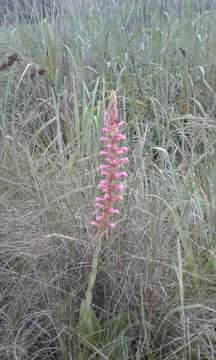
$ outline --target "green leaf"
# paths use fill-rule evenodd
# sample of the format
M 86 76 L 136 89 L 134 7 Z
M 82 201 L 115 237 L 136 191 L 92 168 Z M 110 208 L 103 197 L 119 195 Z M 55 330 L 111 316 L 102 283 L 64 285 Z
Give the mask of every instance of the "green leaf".
M 79 332 L 85 341 L 85 344 L 88 343 L 95 346 L 99 347 L 100 346 L 101 338 L 101 328 L 98 320 L 92 308 L 87 304 L 85 300 L 83 300 L 81 305 L 79 323 Z

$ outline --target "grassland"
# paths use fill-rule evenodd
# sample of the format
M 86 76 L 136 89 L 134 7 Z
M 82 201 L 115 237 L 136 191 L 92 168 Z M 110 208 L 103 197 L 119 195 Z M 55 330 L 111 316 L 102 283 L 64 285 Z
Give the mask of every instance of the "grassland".
M 216 29 L 215 10 L 204 7 L 191 13 L 190 1 L 183 1 L 180 14 L 178 6 L 146 8 L 144 1 L 79 0 L 75 3 L 67 1 L 58 12 L 46 19 L 40 17 L 40 12 L 33 8 L 31 22 L 24 21 L 18 6 L 14 11 L 15 23 L 5 21 L 0 33 L 0 65 L 5 64 L 0 71 L 0 359 L 5 360 L 62 360 L 110 359 L 115 360 L 169 360 L 216 360 L 216 118 Z M 80 305 L 85 293 L 94 249 L 95 231 L 89 223 L 94 211 L 94 199 L 98 183 L 99 137 L 109 93 L 113 88 L 117 90 L 121 118 L 126 121 L 126 132 L 130 148 L 126 197 L 122 206 L 117 228 L 103 245 L 94 292 L 93 307 L 101 326 L 102 337 L 94 345 L 84 342 L 78 327 Z M 18 54 L 12 65 L 8 56 Z

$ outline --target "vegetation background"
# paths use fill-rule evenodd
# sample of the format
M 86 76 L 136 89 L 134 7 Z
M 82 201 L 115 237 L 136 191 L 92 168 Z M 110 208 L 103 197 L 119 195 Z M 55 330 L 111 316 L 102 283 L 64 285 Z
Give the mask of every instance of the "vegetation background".
M 145 360 L 165 359 L 204 360 L 216 358 L 216 120 L 216 1 L 114 0 L 14 1 L 1 1 L 0 64 L 0 358 L 4 360 L 78 359 Z M 104 245 L 94 295 L 94 309 L 100 322 L 102 336 L 93 343 L 84 342 L 78 327 L 80 304 L 86 290 L 87 278 L 91 265 L 95 232 L 89 223 L 94 211 L 94 199 L 98 181 L 97 168 L 99 161 L 99 137 L 110 89 L 117 89 L 121 119 L 125 120 L 130 152 L 128 171 L 127 191 L 116 230 Z

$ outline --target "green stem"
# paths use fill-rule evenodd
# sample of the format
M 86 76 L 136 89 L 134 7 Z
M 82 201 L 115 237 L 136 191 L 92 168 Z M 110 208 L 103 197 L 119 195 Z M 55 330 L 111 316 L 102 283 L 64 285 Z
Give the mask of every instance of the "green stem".
M 92 302 L 93 292 L 93 290 L 96 278 L 98 265 L 98 261 L 99 257 L 102 247 L 102 242 L 104 233 L 100 233 L 97 237 L 96 241 L 96 245 L 93 256 L 92 262 L 92 266 L 91 271 L 89 275 L 88 288 L 87 288 L 85 301 L 87 306 L 90 307 Z

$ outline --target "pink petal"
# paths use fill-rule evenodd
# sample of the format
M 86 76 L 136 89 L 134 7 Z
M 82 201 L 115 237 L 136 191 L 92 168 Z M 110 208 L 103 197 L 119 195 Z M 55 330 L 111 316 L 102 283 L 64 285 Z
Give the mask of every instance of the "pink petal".
M 114 148 L 113 144 L 107 144 L 106 147 L 107 149 L 111 149 Z
M 108 181 L 106 180 L 101 180 L 99 183 L 98 188 L 101 188 L 109 186 L 108 185 Z
M 119 133 L 115 135 L 114 134 L 113 140 L 117 142 L 122 140 L 126 140 L 128 138 L 126 136 L 120 133 Z
M 101 222 L 104 218 L 104 214 L 100 214 L 102 215 L 98 215 L 96 218 L 96 220 L 98 223 Z
M 108 193 L 108 186 L 106 189 L 105 187 L 101 189 L 102 193 Z
M 103 165 L 103 164 L 99 166 L 99 167 L 100 170 L 105 169 L 110 167 L 107 165 Z
M 121 171 L 116 173 L 113 175 L 114 180 L 115 179 L 118 179 L 122 177 L 127 177 L 127 173 L 125 171 Z
M 120 183 L 116 183 L 118 184 L 113 184 L 112 187 L 113 190 L 117 190 L 122 191 L 124 190 L 124 184 Z
M 104 201 L 104 197 L 102 196 L 97 196 L 95 199 L 95 201 L 96 203 Z
M 111 214 L 120 214 L 120 211 L 117 209 L 110 207 L 109 209 L 108 207 L 108 212 Z
M 95 202 L 98 203 L 106 201 L 111 199 L 110 196 L 110 194 L 104 194 L 104 195 L 96 197 Z
M 129 162 L 129 161 L 128 157 L 122 157 L 124 158 L 120 158 L 119 161 L 123 164 Z
M 99 173 L 102 174 L 100 175 L 107 176 L 111 174 L 107 171 L 103 170 Z
M 121 159 L 113 159 L 108 157 L 104 159 L 106 160 L 105 161 L 109 163 L 110 165 L 115 166 L 119 165 L 121 161 Z
M 123 195 L 112 195 L 112 201 L 124 200 L 123 199 Z
M 118 166 L 120 164 L 120 160 L 115 159 L 111 160 L 113 159 L 109 159 L 110 165 L 114 166 Z
M 95 207 L 99 209 L 103 209 L 104 208 L 103 204 L 102 204 L 98 202 L 96 202 L 95 205 Z
M 100 156 L 101 154 L 103 156 L 108 154 L 108 151 L 104 150 L 101 150 L 100 152 Z
M 101 143 L 102 142 L 109 142 L 110 139 L 108 137 L 102 136 L 100 138 Z
M 116 149 L 117 154 L 122 154 L 128 151 L 128 147 L 120 147 Z
M 108 185 L 100 185 L 99 183 L 98 188 L 99 189 L 103 191 L 103 192 L 107 192 L 108 190 Z
M 108 222 L 108 227 L 112 229 L 116 228 L 116 224 L 110 222 L 109 224 Z
M 106 192 L 104 193 L 108 192 L 109 187 L 108 184 L 107 180 L 101 180 L 98 186 L 98 188 L 102 190 L 102 192 Z
M 106 132 L 107 133 L 111 131 L 111 128 L 109 127 L 105 127 L 101 129 L 102 132 Z
M 107 194 L 103 195 L 103 197 L 104 201 L 109 200 L 111 200 L 111 198 L 109 194 Z
M 95 221 L 90 221 L 90 224 L 94 226 L 97 226 L 98 228 L 99 224 Z

